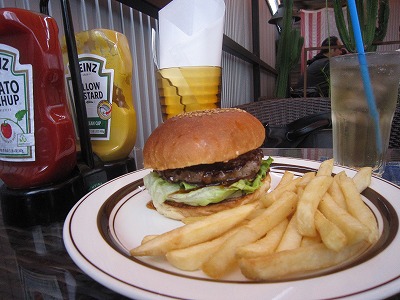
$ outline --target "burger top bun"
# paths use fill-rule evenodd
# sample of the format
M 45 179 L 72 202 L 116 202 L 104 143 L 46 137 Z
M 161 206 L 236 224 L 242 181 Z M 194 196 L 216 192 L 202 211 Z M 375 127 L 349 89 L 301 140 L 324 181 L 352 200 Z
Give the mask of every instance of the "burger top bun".
M 265 138 L 265 129 L 259 120 L 252 115 L 243 110 L 232 108 L 218 109 L 184 113 L 169 119 L 155 129 L 146 142 L 143 151 L 144 167 L 157 170 L 176 169 L 201 164 L 211 164 L 217 162 L 227 161 L 235 158 L 242 154 L 255 149 L 261 146 Z

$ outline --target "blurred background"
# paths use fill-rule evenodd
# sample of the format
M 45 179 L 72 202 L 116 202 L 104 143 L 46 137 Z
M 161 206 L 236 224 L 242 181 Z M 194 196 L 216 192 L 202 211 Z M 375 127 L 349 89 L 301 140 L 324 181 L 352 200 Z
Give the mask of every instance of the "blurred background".
M 223 71 L 222 88 L 222 107 L 230 107 L 263 99 L 275 97 L 275 86 L 278 73 L 276 69 L 277 47 L 281 29 L 278 22 L 268 22 L 275 17 L 282 18 L 282 13 L 288 1 L 268 0 L 225 0 L 226 6 L 222 64 Z M 158 11 L 170 2 L 170 0 L 69 0 L 75 32 L 97 28 L 105 28 L 119 31 L 126 35 L 129 41 L 133 59 L 133 92 L 138 126 L 136 148 L 142 148 L 148 136 L 161 121 L 161 116 L 155 79 L 155 67 L 153 61 L 151 38 L 152 29 L 157 30 Z M 324 38 L 337 33 L 332 0 L 293 0 L 293 20 L 292 27 L 299 30 L 304 40 L 299 60 L 290 70 L 289 84 L 296 82 L 304 67 L 304 61 L 314 55 L 319 50 L 313 50 L 313 47 L 319 47 Z M 387 31 L 383 41 L 387 43 L 378 46 L 378 50 L 397 50 L 400 46 L 399 38 L 400 18 L 400 0 L 388 0 L 390 8 L 390 14 L 387 21 Z M 39 0 L 0 0 L 0 7 L 17 7 L 40 12 Z M 59 25 L 60 39 L 64 36 L 60 1 L 50 0 L 48 4 L 50 15 L 56 19 Z

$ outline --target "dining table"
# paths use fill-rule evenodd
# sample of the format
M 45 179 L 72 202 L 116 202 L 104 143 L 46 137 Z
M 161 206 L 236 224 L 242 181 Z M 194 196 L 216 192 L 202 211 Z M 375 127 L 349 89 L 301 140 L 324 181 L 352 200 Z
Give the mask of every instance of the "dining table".
M 6 204 L 2 201 L 0 211 L 0 299 L 124 299 L 125 297 L 94 280 L 77 266 L 67 251 L 63 239 L 63 228 L 67 212 L 61 217 L 48 223 L 19 226 L 17 222 L 12 222 L 7 214 Z M 332 149 L 328 148 L 319 149 L 313 148 L 263 148 L 264 155 L 274 157 L 287 157 L 315 161 L 322 161 L 332 158 Z M 387 156 L 387 163 L 382 178 L 396 185 L 400 185 L 400 149 L 389 149 Z M 400 290 L 393 292 L 389 299 L 400 299 Z M 142 169 L 142 162 L 137 161 L 137 169 Z M 153 285 L 157 285 L 156 279 Z M 195 292 L 193 298 L 197 298 Z M 181 288 L 176 285 L 176 289 Z

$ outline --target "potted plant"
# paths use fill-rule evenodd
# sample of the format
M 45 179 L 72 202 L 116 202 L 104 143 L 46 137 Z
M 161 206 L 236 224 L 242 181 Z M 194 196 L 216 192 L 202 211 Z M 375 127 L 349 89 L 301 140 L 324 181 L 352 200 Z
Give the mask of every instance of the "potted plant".
M 283 21 L 281 35 L 278 44 L 276 65 L 277 77 L 275 91 L 275 97 L 280 98 L 284 98 L 288 96 L 289 86 L 290 71 L 298 62 L 301 54 L 301 50 L 305 39 L 300 34 L 300 30 L 292 28 L 293 16 L 293 0 L 287 0 L 285 3 L 285 11 L 283 17 Z
M 373 42 L 383 41 L 387 31 L 389 15 L 389 0 L 355 0 L 356 4 L 365 50 L 367 52 L 376 51 L 377 45 Z M 341 39 L 346 48 L 350 52 L 356 52 L 353 30 L 350 20 L 349 12 L 347 9 L 347 23 L 344 17 L 343 6 L 344 0 L 333 0 L 334 5 L 335 19 L 338 31 Z

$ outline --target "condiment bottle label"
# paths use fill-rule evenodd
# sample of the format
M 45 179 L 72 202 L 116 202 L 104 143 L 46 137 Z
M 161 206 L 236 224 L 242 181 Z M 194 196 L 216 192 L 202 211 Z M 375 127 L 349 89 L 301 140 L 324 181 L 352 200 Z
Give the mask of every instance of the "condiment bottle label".
M 35 161 L 34 113 L 33 94 L 33 73 L 31 64 L 20 64 L 20 57 L 18 49 L 9 46 L 4 44 L 0 44 L 0 140 L 0 160 L 7 161 Z
M 84 101 L 86 106 L 90 137 L 93 140 L 110 140 L 110 130 L 111 122 L 114 70 L 105 68 L 106 64 L 106 59 L 100 56 L 92 54 L 82 54 L 78 56 L 83 88 Z M 72 100 L 73 98 L 72 82 L 70 73 L 66 74 L 67 86 Z M 69 70 L 69 63 L 68 65 L 68 72 Z

